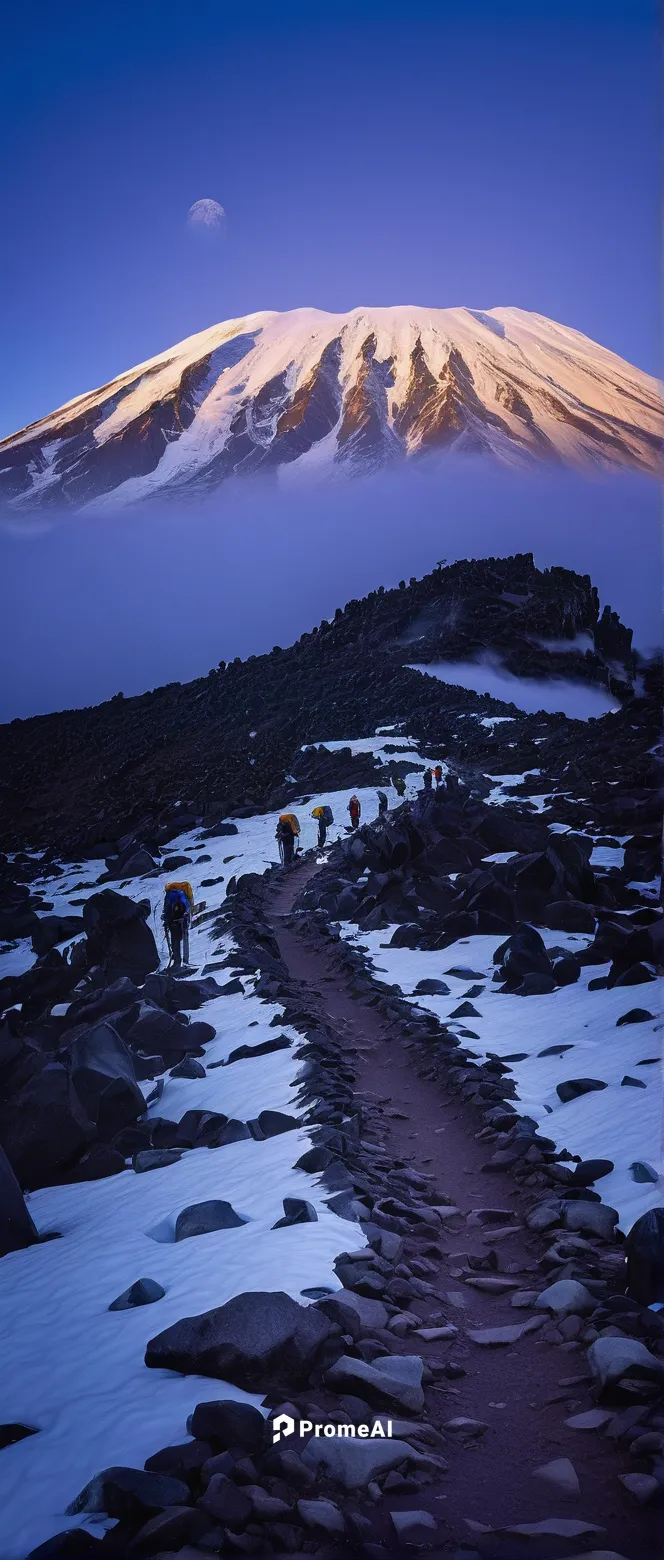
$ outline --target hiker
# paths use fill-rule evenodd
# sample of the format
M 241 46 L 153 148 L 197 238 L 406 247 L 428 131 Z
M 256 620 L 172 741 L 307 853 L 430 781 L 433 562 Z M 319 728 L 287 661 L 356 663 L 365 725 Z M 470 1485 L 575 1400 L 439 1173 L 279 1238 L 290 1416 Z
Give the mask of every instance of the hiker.
M 312 816 L 317 820 L 318 826 L 318 839 L 317 843 L 319 850 L 325 846 L 326 840 L 327 828 L 334 822 L 331 808 L 327 805 L 321 805 L 316 807 L 312 811 Z
M 382 790 L 378 790 L 377 794 L 378 800 L 378 816 L 380 817 L 386 815 L 388 808 L 388 800 L 386 795 Z
M 430 791 L 432 788 L 433 773 L 430 767 L 424 771 L 423 784 L 425 790 Z
M 277 824 L 276 833 L 282 865 L 287 866 L 293 863 L 296 841 L 299 831 L 299 824 L 294 814 L 281 814 Z
M 443 779 L 443 769 L 440 763 L 435 766 L 434 775 L 437 790 L 440 786 Z
M 399 798 L 403 798 L 406 790 L 406 784 L 404 778 L 398 774 L 395 774 L 392 779 L 393 786 Z
M 190 884 L 184 881 L 167 883 L 165 887 L 163 913 L 163 920 L 170 958 L 169 962 L 176 970 L 189 963 L 189 930 L 194 903 L 194 895 Z
M 348 810 L 350 817 L 351 827 L 354 830 L 358 828 L 361 811 L 361 807 L 360 802 L 357 796 L 353 795 L 350 800 L 348 806 Z

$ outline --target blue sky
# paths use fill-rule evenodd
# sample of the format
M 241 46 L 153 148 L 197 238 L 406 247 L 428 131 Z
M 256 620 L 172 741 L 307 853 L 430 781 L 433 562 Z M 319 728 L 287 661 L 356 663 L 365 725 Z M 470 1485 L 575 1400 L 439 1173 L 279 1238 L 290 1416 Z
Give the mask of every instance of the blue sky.
M 264 308 L 315 306 L 342 311 L 362 303 L 493 306 L 511 304 L 541 312 L 585 332 L 651 372 L 659 371 L 658 320 L 659 49 L 657 7 L 649 0 L 491 0 L 334 3 L 228 5 L 222 0 L 47 4 L 40 0 L 5 20 L 0 85 L 0 207 L 4 218 L 0 243 L 0 435 L 7 433 L 213 321 Z M 228 212 L 225 238 L 198 244 L 185 224 L 188 206 L 205 195 L 219 200 Z

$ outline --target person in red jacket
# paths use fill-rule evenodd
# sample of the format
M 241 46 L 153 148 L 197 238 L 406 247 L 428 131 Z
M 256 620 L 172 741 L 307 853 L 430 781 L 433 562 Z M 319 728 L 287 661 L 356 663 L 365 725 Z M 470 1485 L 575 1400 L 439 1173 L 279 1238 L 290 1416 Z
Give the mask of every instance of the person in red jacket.
M 349 801 L 348 808 L 351 823 L 351 827 L 354 831 L 358 827 L 361 813 L 361 807 L 360 802 L 356 795 L 353 795 Z

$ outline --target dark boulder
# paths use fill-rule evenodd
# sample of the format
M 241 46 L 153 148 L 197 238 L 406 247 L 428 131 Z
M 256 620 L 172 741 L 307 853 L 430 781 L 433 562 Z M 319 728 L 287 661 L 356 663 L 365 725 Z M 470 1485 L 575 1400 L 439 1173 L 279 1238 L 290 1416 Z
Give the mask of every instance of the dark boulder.
M 624 1249 L 627 1265 L 627 1293 L 645 1307 L 658 1302 L 664 1302 L 664 1207 L 657 1207 L 649 1210 L 638 1218 L 627 1236 Z
M 148 1343 L 145 1358 L 147 1366 L 221 1378 L 249 1391 L 259 1389 L 264 1392 L 271 1386 L 288 1389 L 304 1386 L 318 1354 L 332 1330 L 332 1324 L 319 1312 L 299 1305 L 283 1292 L 248 1292 L 236 1296 L 224 1305 L 201 1315 L 180 1320 Z
M 190 1498 L 189 1488 L 185 1483 L 162 1474 L 129 1467 L 114 1466 L 100 1472 L 88 1483 L 67 1509 L 67 1516 L 83 1512 L 91 1514 L 102 1513 L 117 1519 L 139 1517 L 168 1506 L 189 1504 Z
M 615 1167 L 614 1162 L 609 1159 L 592 1159 L 590 1160 L 583 1160 L 576 1164 L 573 1173 L 573 1183 L 584 1187 L 590 1185 L 595 1181 L 611 1173 Z
M 508 939 L 494 953 L 494 963 L 502 966 L 507 987 L 512 990 L 518 987 L 526 975 L 539 974 L 553 978 L 552 965 L 543 941 L 536 929 L 527 923 L 522 923 Z
M 12 1251 L 25 1248 L 39 1241 L 39 1235 L 26 1206 L 20 1187 L 10 1163 L 0 1146 L 0 1258 Z
M 65 1067 L 58 1063 L 49 1063 L 7 1104 L 0 1107 L 0 1141 L 22 1187 L 30 1190 L 48 1183 L 58 1171 L 68 1166 L 77 1158 L 94 1136 L 94 1127 L 84 1110 Z
M 553 976 L 557 986 L 564 986 L 576 983 L 580 975 L 580 965 L 578 959 L 571 954 L 556 959 L 553 964 Z
M 594 932 L 596 921 L 595 913 L 592 907 L 585 903 L 574 899 L 553 901 L 548 906 L 544 917 L 545 923 L 549 928 L 568 932 Z
M 226 1065 L 236 1061 L 265 1055 L 275 1051 L 291 1047 L 292 1042 L 286 1035 L 280 1035 L 270 1039 L 266 1040 L 253 1046 L 244 1044 L 234 1049 L 226 1059 Z
M 397 927 L 390 940 L 389 947 L 404 947 L 412 949 L 419 948 L 425 933 L 423 927 L 416 922 L 408 922 Z
M 642 961 L 638 961 L 627 968 L 612 981 L 610 971 L 607 983 L 608 986 L 624 987 L 650 983 L 657 979 L 655 967 Z
M 136 1081 L 131 1055 L 125 1043 L 107 1020 L 103 1019 L 94 1026 L 76 1037 L 69 1048 L 71 1074 L 76 1092 L 90 1120 L 97 1125 L 99 1136 L 105 1140 L 111 1138 L 124 1127 L 130 1125 L 145 1109 L 144 1097 Z
M 58 944 L 82 933 L 83 929 L 83 916 L 69 916 L 47 915 L 39 919 L 32 932 L 32 944 L 35 954 L 40 957 L 49 952 Z
M 231 1204 L 224 1200 L 211 1200 L 188 1206 L 179 1213 L 175 1226 L 175 1242 L 213 1232 L 242 1226 L 247 1221 L 236 1213 Z
M 127 977 L 121 977 L 100 992 L 94 991 L 72 1001 L 69 1006 L 67 1016 L 68 1023 L 88 1023 L 110 1014 L 115 1015 L 128 1009 L 134 1004 L 139 996 L 138 987 Z
M 142 875 L 151 871 L 155 868 L 156 862 L 146 849 L 132 850 L 125 856 L 108 861 L 108 877 L 114 880 L 128 879 Z
M 556 1091 L 561 1101 L 565 1103 L 577 1098 L 584 1094 L 605 1089 L 607 1085 L 604 1081 L 588 1078 L 578 1078 L 561 1082 L 556 1086 Z
M 159 1055 L 170 1058 L 173 1065 L 185 1055 L 192 1052 L 200 1052 L 201 1047 L 194 1034 L 193 1040 L 190 1031 L 190 1026 L 182 1022 L 150 1001 L 142 1001 L 140 1006 L 137 1018 L 127 1033 L 127 1039 L 130 1045 L 147 1056 Z
M 194 979 L 179 978 L 167 973 L 153 973 L 146 977 L 143 994 L 145 999 L 156 1004 L 172 1014 L 180 1010 L 197 1009 L 206 1001 L 220 995 L 220 987 L 211 975 Z
M 99 1142 L 92 1145 L 81 1157 L 73 1167 L 68 1170 L 58 1173 L 57 1179 L 59 1183 L 67 1184 L 101 1179 L 123 1172 L 126 1167 L 124 1157 L 117 1149 L 104 1142 Z
M 260 1112 L 257 1119 L 262 1137 L 267 1138 L 297 1129 L 300 1124 L 297 1118 L 280 1112 L 267 1109 Z
M 230 1399 L 200 1402 L 187 1420 L 187 1432 L 198 1440 L 212 1443 L 218 1451 L 233 1447 L 241 1447 L 247 1454 L 261 1451 L 265 1443 L 265 1421 L 259 1410 L 253 1406 Z
M 125 975 L 140 985 L 159 964 L 159 956 L 153 934 L 146 921 L 151 909 L 148 901 L 137 903 L 109 888 L 89 897 L 83 908 L 83 922 L 88 945 L 88 963 L 102 967 L 109 983 Z
M 27 1560 L 87 1560 L 87 1557 L 96 1555 L 102 1541 L 83 1529 L 77 1528 L 63 1531 L 47 1540 L 28 1553 Z

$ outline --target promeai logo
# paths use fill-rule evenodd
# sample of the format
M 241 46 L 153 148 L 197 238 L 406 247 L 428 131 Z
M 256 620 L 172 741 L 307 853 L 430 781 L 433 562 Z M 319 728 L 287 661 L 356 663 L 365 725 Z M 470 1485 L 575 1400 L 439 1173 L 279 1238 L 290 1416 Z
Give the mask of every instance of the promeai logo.
M 391 1438 L 393 1434 L 392 1420 L 383 1421 L 377 1418 L 372 1425 L 329 1422 L 316 1423 L 303 1419 L 298 1424 L 300 1439 L 312 1434 L 316 1437 L 335 1438 Z M 278 1444 L 281 1439 L 294 1434 L 296 1428 L 294 1419 L 289 1415 L 284 1413 L 277 1416 L 272 1423 L 272 1445 Z

